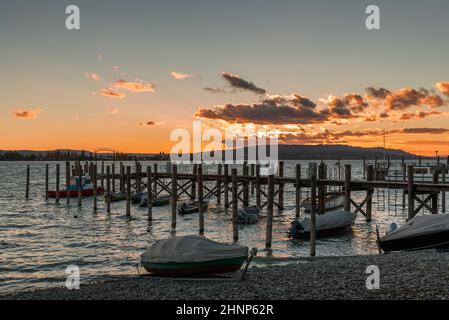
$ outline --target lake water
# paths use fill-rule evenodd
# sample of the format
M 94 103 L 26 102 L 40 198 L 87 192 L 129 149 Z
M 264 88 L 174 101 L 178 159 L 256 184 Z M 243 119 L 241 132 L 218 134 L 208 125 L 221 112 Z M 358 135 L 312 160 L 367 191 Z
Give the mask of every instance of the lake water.
M 112 214 L 107 214 L 103 197 L 99 197 L 98 211 L 93 213 L 93 198 L 84 198 L 82 208 L 77 207 L 77 199 L 71 199 L 69 207 L 63 197 L 58 205 L 51 199 L 46 201 L 44 197 L 45 162 L 0 162 L 0 294 L 61 285 L 66 279 L 65 268 L 71 264 L 80 267 L 81 283 L 111 276 L 136 274 L 135 264 L 139 262 L 140 254 L 156 240 L 176 235 L 198 234 L 198 214 L 178 216 L 176 232 L 171 231 L 171 206 L 153 208 L 153 221 L 150 226 L 146 214 L 146 208 L 132 207 L 131 218 L 125 216 L 125 202 L 112 203 Z M 374 194 L 372 222 L 368 224 L 360 213 L 351 234 L 317 241 L 317 256 L 342 255 L 363 255 L 377 253 L 375 227 L 379 226 L 383 233 L 391 221 L 401 224 L 405 221 L 407 209 L 402 208 L 402 192 L 379 190 Z M 286 233 L 295 215 L 295 191 L 290 184 L 285 190 L 285 211 L 274 211 L 272 251 L 264 251 L 266 219 L 262 219 L 258 224 L 239 227 L 239 243 L 251 247 L 256 247 L 260 250 L 254 264 L 259 265 L 284 262 L 291 258 L 309 256 L 309 243 L 288 238 Z M 215 203 L 214 198 L 205 216 L 205 236 L 223 242 L 232 242 L 231 213 Z M 301 163 L 304 177 L 309 161 L 285 161 L 285 176 L 293 177 L 296 163 Z M 340 165 L 351 164 L 354 179 L 361 178 L 363 165 L 361 161 L 342 161 Z M 31 165 L 30 199 L 25 200 L 25 181 L 27 164 Z M 337 178 L 336 161 L 327 161 L 330 178 Z M 355 192 L 353 196 L 360 203 L 366 192 Z M 54 177 L 56 161 L 50 164 L 50 177 Z M 216 168 L 204 167 L 204 173 L 216 172 Z M 181 167 L 178 172 L 191 172 L 191 167 Z M 61 161 L 61 177 L 65 177 L 65 165 Z M 165 163 L 160 163 L 160 172 L 165 170 Z M 143 167 L 153 164 L 150 162 L 142 162 Z M 49 181 L 53 190 L 54 178 Z M 304 190 L 303 198 L 307 196 Z

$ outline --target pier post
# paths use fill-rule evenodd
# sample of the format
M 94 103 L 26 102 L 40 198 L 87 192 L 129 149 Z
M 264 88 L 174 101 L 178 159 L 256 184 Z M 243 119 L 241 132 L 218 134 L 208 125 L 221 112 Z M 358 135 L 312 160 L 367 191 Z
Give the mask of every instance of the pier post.
M 407 190 L 408 198 L 408 219 L 406 220 L 409 220 L 413 218 L 415 214 L 415 208 L 414 203 L 415 205 L 414 196 L 414 173 L 413 166 L 408 166 L 407 170 L 408 176 L 408 186 Z
M 48 162 L 45 166 L 45 199 L 48 200 L 49 196 L 48 198 L 49 184 L 49 166 Z
M 235 168 L 231 170 L 232 192 L 232 223 L 233 237 L 233 241 L 236 242 L 238 241 L 238 224 L 237 226 L 238 220 L 238 192 L 237 187 L 238 189 L 237 178 L 237 168 L 236 170 Z
M 137 161 L 136 160 L 136 165 L 135 169 L 136 177 L 135 181 L 136 183 L 136 193 L 141 191 L 141 166 L 139 162 Z
M 244 178 L 243 187 L 243 207 L 248 207 L 249 205 L 249 182 L 247 179 L 249 174 L 249 170 L 248 166 L 246 162 L 244 162 L 243 167 L 243 174 Z
M 296 168 L 295 173 L 296 177 L 295 184 L 295 217 L 298 218 L 300 217 L 301 196 L 301 189 L 300 185 L 301 173 L 301 166 L 300 164 L 296 164 Z
M 30 182 L 30 165 L 27 165 L 26 172 L 26 188 L 25 192 L 26 194 L 25 196 L 27 200 L 29 198 Z
M 152 173 L 151 170 L 151 166 L 147 166 L 147 208 L 148 221 L 152 221 L 152 201 L 151 182 Z
M 273 215 L 274 193 L 274 176 L 275 175 L 271 174 L 268 177 L 268 181 L 267 202 L 267 212 L 266 233 L 266 241 L 265 245 L 266 249 L 270 249 L 272 244 L 272 231 Z
M 157 183 L 158 175 L 158 166 L 156 162 L 153 167 L 154 171 L 153 176 L 154 176 L 153 181 L 153 192 L 154 196 L 157 196 L 158 192 L 158 187 Z
M 80 161 L 77 161 L 77 165 L 78 181 L 77 185 L 78 195 L 78 207 L 81 207 L 82 205 L 82 170 L 81 166 Z
M 260 172 L 260 164 L 257 164 L 256 167 L 256 181 L 255 185 L 256 189 L 256 206 L 259 208 L 261 208 L 261 189 Z
M 93 211 L 96 212 L 97 210 L 97 165 L 95 164 L 94 163 L 92 172 L 93 186 L 94 190 L 93 191 Z
M 366 177 L 366 167 L 367 169 L 366 164 L 366 158 L 364 155 L 363 160 L 363 178 L 365 181 Z
M 432 214 L 438 214 L 438 192 L 434 192 L 433 196 L 432 197 Z M 433 184 L 438 184 L 439 178 L 439 174 L 438 170 L 434 170 L 436 171 L 433 174 Z
M 325 187 L 321 185 L 318 188 L 318 214 L 324 214 L 325 210 Z M 321 162 L 318 168 L 318 179 L 321 180 L 325 179 L 325 166 L 324 162 Z
M 199 211 L 199 234 L 202 235 L 204 234 L 204 214 L 202 206 L 203 206 L 203 191 L 204 193 L 203 186 L 203 172 L 202 165 L 201 163 L 198 167 L 198 191 Z
M 374 193 L 374 189 L 368 189 L 367 192 L 366 212 L 366 220 L 367 222 L 371 222 L 372 218 L 372 198 Z M 371 165 L 369 165 L 367 169 L 367 181 L 372 181 L 374 176 L 374 167 Z
M 112 179 L 112 192 L 114 195 L 116 191 L 115 188 L 115 163 L 113 162 L 111 167 Z
M 191 190 L 191 200 L 195 200 L 197 197 L 197 189 L 196 191 L 197 185 L 197 178 L 198 164 L 193 164 L 193 169 L 192 173 L 194 176 L 193 181 L 192 179 Z
M 418 162 L 419 166 L 422 166 L 422 156 L 419 156 L 419 158 Z
M 221 195 L 222 177 L 221 179 L 222 171 L 222 165 L 223 164 L 219 163 L 217 169 L 218 176 L 217 179 L 217 192 L 216 190 L 217 196 L 217 204 L 221 204 Z
M 119 184 L 120 192 L 125 192 L 125 186 L 124 188 L 125 182 L 125 171 L 124 166 L 122 162 L 120 162 L 120 180 Z
M 279 209 L 282 210 L 284 209 L 284 184 L 281 180 L 279 183 L 279 188 L 278 201 Z M 284 163 L 285 162 L 281 161 L 279 163 L 279 176 L 281 179 L 284 175 Z
M 70 179 L 71 175 L 70 168 L 71 168 L 70 161 L 66 161 L 66 171 L 65 169 L 66 177 L 66 202 L 68 206 L 70 202 L 69 186 L 70 184 Z M 95 171 L 96 169 L 96 164 L 95 166 Z
M 251 180 L 250 184 L 251 192 L 251 196 L 254 196 L 255 192 L 255 184 L 253 180 Z M 250 176 L 253 177 L 255 176 L 255 165 L 253 162 L 250 166 Z
M 316 254 L 316 214 L 317 182 L 317 167 L 316 163 L 310 163 L 309 166 L 311 186 L 311 205 L 310 228 L 310 256 L 314 257 Z
M 59 162 L 56 166 L 56 197 L 55 202 L 58 203 L 59 203 L 60 199 L 60 166 Z
M 224 204 L 225 208 L 228 208 L 229 206 L 229 166 L 228 164 L 224 164 Z
M 442 191 L 442 198 L 441 202 L 442 208 L 442 213 L 446 213 L 446 192 L 444 191 Z M 443 166 L 442 177 L 442 184 L 445 184 L 446 182 L 446 172 L 448 167 L 447 166 Z
M 110 177 L 111 167 L 108 165 L 106 169 L 106 192 L 105 197 L 107 208 L 107 213 L 110 214 L 111 212 L 111 188 Z
M 104 187 L 104 181 L 105 165 L 103 160 L 101 163 L 101 176 L 102 174 L 101 181 L 101 187 Z
M 131 216 L 131 166 L 127 166 L 126 169 L 126 195 L 127 193 L 126 200 L 126 214 L 127 216 Z
M 405 160 L 402 164 L 402 168 L 403 182 L 406 182 L 407 180 L 407 166 L 405 162 Z M 403 209 L 405 209 L 406 201 L 406 190 L 404 189 L 402 193 L 402 205 Z
M 177 209 L 177 182 L 177 165 L 173 163 L 172 168 L 172 178 L 171 193 L 172 217 L 172 221 L 171 225 L 172 229 L 176 229 Z
M 345 167 L 345 184 L 344 189 L 345 195 L 344 206 L 344 210 L 346 211 L 350 211 L 351 209 L 351 166 L 350 164 L 346 164 Z

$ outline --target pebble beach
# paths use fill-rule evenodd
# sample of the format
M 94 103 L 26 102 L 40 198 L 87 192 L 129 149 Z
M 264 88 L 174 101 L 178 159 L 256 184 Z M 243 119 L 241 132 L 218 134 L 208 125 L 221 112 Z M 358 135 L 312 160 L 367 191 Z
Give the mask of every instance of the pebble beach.
M 449 251 L 430 250 L 429 251 L 393 253 L 380 255 L 359 256 L 303 258 L 286 265 L 279 265 L 260 268 L 253 267 L 248 270 L 246 280 L 189 280 L 143 277 L 132 276 L 88 284 L 81 282 L 80 290 L 69 290 L 64 287 L 18 293 L 13 295 L 0 296 L 0 299 L 65 300 L 116 300 L 121 299 L 168 300 L 176 299 L 189 300 L 220 300 L 224 299 L 241 300 L 253 299 L 258 300 L 287 300 L 296 299 L 300 300 L 311 299 L 317 300 L 330 299 L 349 299 L 353 300 L 366 299 L 386 300 L 395 299 L 445 300 L 449 298 Z M 378 266 L 380 274 L 380 289 L 367 289 L 366 282 L 371 273 L 367 273 L 367 266 Z

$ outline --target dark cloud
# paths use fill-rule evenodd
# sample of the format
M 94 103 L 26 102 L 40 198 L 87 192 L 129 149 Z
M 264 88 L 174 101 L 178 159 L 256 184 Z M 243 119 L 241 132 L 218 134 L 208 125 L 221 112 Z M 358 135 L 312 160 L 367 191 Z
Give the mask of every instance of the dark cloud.
M 448 133 L 449 131 L 449 129 L 443 128 L 404 128 L 399 131 L 399 133 L 416 134 L 439 134 Z
M 366 87 L 366 92 L 367 96 L 372 97 L 370 98 L 385 99 L 388 94 L 390 94 L 390 91 L 384 88 L 382 88 L 368 87 L 367 89 Z
M 205 87 L 204 89 L 203 87 L 203 90 L 208 92 L 211 93 L 228 93 L 227 91 L 222 89 L 218 88 Z
M 261 94 L 262 95 L 267 93 L 265 89 L 258 87 L 254 84 L 251 82 L 245 80 L 238 75 L 231 74 L 231 73 L 224 72 L 223 71 L 222 76 L 231 86 L 231 87 L 242 90 L 246 90 L 251 91 L 257 94 Z

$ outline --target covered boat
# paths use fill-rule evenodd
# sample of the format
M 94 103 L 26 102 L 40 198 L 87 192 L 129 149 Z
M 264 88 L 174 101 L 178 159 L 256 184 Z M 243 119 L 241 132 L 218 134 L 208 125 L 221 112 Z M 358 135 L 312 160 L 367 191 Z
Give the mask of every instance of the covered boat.
M 161 206 L 168 205 L 170 202 L 170 195 L 162 195 L 155 198 L 152 198 L 152 206 Z M 139 205 L 141 207 L 147 207 L 148 205 L 148 195 L 143 197 L 142 198 Z
M 201 236 L 195 235 L 190 235 L 186 236 L 180 236 L 157 241 L 146 251 L 141 256 L 141 265 L 149 272 L 154 274 L 171 275 L 187 275 L 210 274 L 233 272 L 239 270 L 244 262 L 248 255 L 248 247 L 242 246 L 235 244 L 225 244 L 213 241 Z
M 94 189 L 93 184 L 89 176 L 82 176 L 80 181 L 79 177 L 71 177 L 69 185 L 65 187 L 67 188 L 59 191 L 59 197 L 78 197 L 78 189 L 80 185 L 80 187 L 82 196 L 94 196 Z M 55 198 L 57 193 L 56 190 L 48 190 L 48 198 Z M 104 188 L 97 186 L 96 191 L 97 195 L 100 195 L 104 193 Z
M 379 247 L 385 252 L 405 250 L 439 249 L 449 248 L 449 214 L 436 214 L 438 215 L 417 216 L 409 221 L 404 225 L 395 230 L 388 233 L 382 238 L 378 239 Z
M 190 214 L 199 212 L 200 208 L 200 202 L 198 201 L 191 201 L 193 202 L 184 203 L 177 208 L 179 214 Z M 208 200 L 203 200 L 203 202 L 201 206 L 203 211 L 203 212 L 207 210 L 209 202 Z
M 243 208 L 238 210 L 238 223 L 243 224 L 252 224 L 257 223 L 259 219 L 260 210 L 261 209 L 255 206 L 251 206 L 253 207 L 249 207 Z
M 325 237 L 340 234 L 349 231 L 354 222 L 356 218 L 356 214 L 348 211 L 340 210 L 334 210 L 321 215 L 316 216 L 316 237 Z M 292 222 L 289 231 L 289 236 L 293 238 L 310 240 L 310 227 L 311 223 L 310 218 L 305 218 L 301 220 L 296 220 Z
M 344 193 L 342 192 L 329 192 L 325 194 L 324 205 L 324 210 L 327 211 L 333 210 L 342 207 L 344 202 Z M 306 212 L 310 212 L 312 207 L 311 202 L 312 202 L 312 198 L 307 198 L 302 202 L 302 206 L 303 206 Z M 318 199 L 316 201 L 318 204 Z

